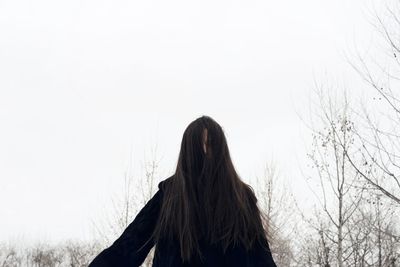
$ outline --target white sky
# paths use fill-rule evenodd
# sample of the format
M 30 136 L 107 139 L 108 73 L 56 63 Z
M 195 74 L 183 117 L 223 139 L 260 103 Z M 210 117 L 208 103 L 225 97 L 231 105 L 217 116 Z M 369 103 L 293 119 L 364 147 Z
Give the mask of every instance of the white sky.
M 67 238 L 90 238 L 90 221 L 104 206 L 112 192 L 117 192 L 132 148 L 135 162 L 139 162 L 157 141 L 159 154 L 163 157 L 162 166 L 166 174 L 173 173 L 183 132 L 190 122 L 203 114 L 212 116 L 225 130 L 235 165 L 243 180 L 250 181 L 268 159 L 274 158 L 282 172 L 299 191 L 304 190 L 297 160 L 305 157 L 302 125 L 294 110 L 306 108 L 307 95 L 315 78 L 326 72 L 348 83 L 357 83 L 342 55 L 355 39 L 362 45 L 370 36 L 371 29 L 365 21 L 365 5 L 362 0 L 208 1 L 42 1 L 0 1 L 0 241 L 22 237 L 55 240 Z

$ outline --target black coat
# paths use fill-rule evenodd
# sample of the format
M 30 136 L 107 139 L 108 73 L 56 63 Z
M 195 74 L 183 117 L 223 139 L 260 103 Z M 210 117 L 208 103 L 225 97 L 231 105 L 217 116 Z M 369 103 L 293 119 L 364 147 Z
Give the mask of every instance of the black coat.
M 89 265 L 89 267 L 130 267 L 141 266 L 150 250 L 155 244 L 150 242 L 141 250 L 137 251 L 149 238 L 155 226 L 161 204 L 166 179 L 158 184 L 158 190 L 155 194 L 146 204 L 117 240 L 109 247 L 105 249 L 98 254 Z M 223 255 L 222 249 L 214 245 L 200 243 L 202 253 L 203 257 L 203 262 L 198 259 L 193 259 L 190 264 L 187 263 L 183 264 L 180 257 L 179 242 L 167 243 L 160 243 L 156 245 L 152 267 L 168 267 L 199 266 L 220 267 L 224 266 L 235 267 L 276 267 L 274 261 L 270 252 L 265 250 L 257 243 L 250 252 L 246 252 L 243 246 L 230 247 Z M 265 245 L 269 248 L 267 240 L 265 240 Z

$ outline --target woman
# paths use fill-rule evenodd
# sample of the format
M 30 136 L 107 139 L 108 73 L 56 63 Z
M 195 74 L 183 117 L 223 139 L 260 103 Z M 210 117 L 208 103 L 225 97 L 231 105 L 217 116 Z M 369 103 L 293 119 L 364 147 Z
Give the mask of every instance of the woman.
M 208 116 L 202 116 L 189 124 L 183 135 L 177 166 L 175 174 L 159 183 L 157 191 L 122 234 L 112 245 L 104 250 L 90 263 L 89 267 L 132 267 L 141 265 L 152 247 L 156 245 L 153 261 L 153 267 L 208 266 L 250 267 L 251 266 L 276 267 L 270 251 L 262 221 L 262 215 L 257 205 L 257 200 L 251 187 L 242 181 L 234 169 L 223 130 L 219 124 Z

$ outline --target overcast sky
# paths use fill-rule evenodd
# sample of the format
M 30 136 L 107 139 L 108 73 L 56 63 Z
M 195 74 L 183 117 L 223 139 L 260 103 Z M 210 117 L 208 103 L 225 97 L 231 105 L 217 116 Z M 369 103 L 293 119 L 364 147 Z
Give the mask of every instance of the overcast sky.
M 306 108 L 308 95 L 315 77 L 330 76 L 350 84 L 358 82 L 342 55 L 356 41 L 361 47 L 369 40 L 371 28 L 365 20 L 365 5 L 362 0 L 208 1 L 93 1 L 38 1 L 0 1 L 0 241 L 18 238 L 57 240 L 69 238 L 91 238 L 90 221 L 108 204 L 110 195 L 118 190 L 132 150 L 135 169 L 140 177 L 140 162 L 157 142 L 163 173 L 158 179 L 162 180 L 174 170 L 184 129 L 193 120 L 202 115 L 210 115 L 224 128 L 236 169 L 244 180 L 249 182 L 262 168 L 264 163 L 273 158 L 299 195 L 305 189 L 298 166 L 305 157 L 304 128 L 295 111 Z

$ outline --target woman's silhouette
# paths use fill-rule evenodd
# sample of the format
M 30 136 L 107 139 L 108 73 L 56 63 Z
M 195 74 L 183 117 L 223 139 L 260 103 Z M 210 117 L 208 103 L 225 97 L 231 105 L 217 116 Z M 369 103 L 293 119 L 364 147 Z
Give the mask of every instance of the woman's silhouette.
M 177 166 L 175 173 L 158 184 L 158 190 L 137 215 L 133 221 L 116 241 L 109 247 L 105 249 L 90 263 L 89 267 L 123 266 L 132 267 L 141 265 L 152 247 L 156 245 L 153 262 L 153 267 L 206 266 L 219 266 L 239 267 L 253 266 L 276 267 L 272 257 L 255 195 L 252 188 L 241 180 L 233 166 L 223 130 L 219 124 L 209 116 L 202 116 L 189 124 L 183 135 Z

